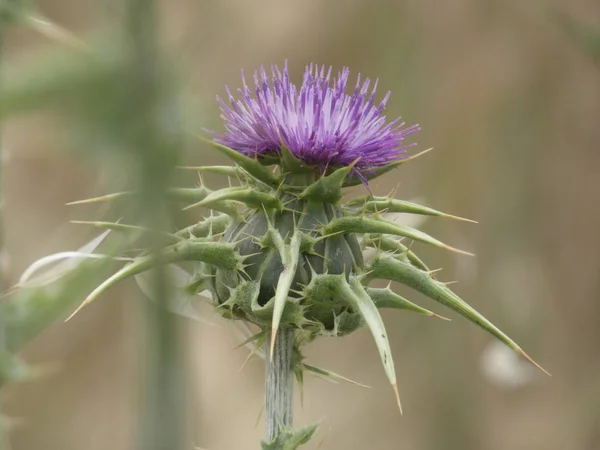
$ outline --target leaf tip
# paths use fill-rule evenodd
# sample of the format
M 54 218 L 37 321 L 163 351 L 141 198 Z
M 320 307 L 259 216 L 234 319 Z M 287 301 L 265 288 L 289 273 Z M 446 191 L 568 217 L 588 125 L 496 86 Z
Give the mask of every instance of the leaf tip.
M 461 254 L 468 256 L 474 257 L 477 256 L 473 253 L 463 250 L 458 249 L 447 245 L 444 245 L 444 248 L 451 251 L 456 253 Z
M 430 316 L 432 317 L 446 321 L 451 321 L 453 320 L 444 316 L 439 315 L 435 313 L 431 313 Z
M 520 348 L 517 348 L 517 353 L 523 358 L 529 362 L 544 373 L 549 376 L 552 377 L 552 375 L 546 370 L 536 362 L 526 353 Z
M 393 383 L 392 386 L 397 403 L 399 410 L 401 415 L 403 415 L 403 412 L 401 404 L 400 397 L 397 385 L 397 383 Z

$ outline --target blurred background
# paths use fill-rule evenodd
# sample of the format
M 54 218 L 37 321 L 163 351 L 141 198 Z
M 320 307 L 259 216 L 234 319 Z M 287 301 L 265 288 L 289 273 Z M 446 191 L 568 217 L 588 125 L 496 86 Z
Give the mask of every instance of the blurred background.
M 430 267 L 444 267 L 438 278 L 459 281 L 454 290 L 508 334 L 553 375 L 551 379 L 510 357 L 484 332 L 449 312 L 450 323 L 395 311 L 383 311 L 396 363 L 405 416 L 400 416 L 368 330 L 339 339 L 322 339 L 305 349 L 308 361 L 369 385 L 369 389 L 307 377 L 302 402 L 296 401 L 296 426 L 322 421 L 318 433 L 306 449 L 533 450 L 595 450 L 600 448 L 600 150 L 600 69 L 596 41 L 569 22 L 600 25 L 600 9 L 596 1 L 449 0 L 243 1 L 169 0 L 161 2 L 161 45 L 176 73 L 174 94 L 180 100 L 186 129 L 221 129 L 215 95 L 224 95 L 224 85 L 240 86 L 240 68 L 250 73 L 261 66 L 287 61 L 297 81 L 308 62 L 351 68 L 352 73 L 380 79 L 381 96 L 392 90 L 387 115 L 421 125 L 416 151 L 434 147 L 435 151 L 373 182 L 374 193 L 385 194 L 397 187 L 397 196 L 479 221 L 479 225 L 430 219 L 421 226 L 442 241 L 476 253 L 476 258 L 457 256 L 417 244 L 415 248 Z M 11 418 L 10 442 L 13 450 L 129 449 L 133 447 L 140 375 L 137 362 L 143 345 L 139 334 L 141 298 L 134 283 L 126 281 L 66 323 L 56 322 L 20 352 L 27 364 L 45 368 L 41 377 L 8 386 L 3 395 L 3 414 Z M 31 262 L 51 252 L 78 248 L 98 232 L 68 221 L 103 219 L 96 207 L 64 206 L 68 202 L 115 191 L 128 182 L 128 167 L 96 163 L 106 141 L 93 142 L 84 150 L 78 126 L 49 107 L 4 122 L 5 283 L 12 285 Z M 177 325 L 184 337 L 190 442 L 206 450 L 256 449 L 262 435 L 263 361 L 254 358 L 240 371 L 247 354 L 231 327 L 202 306 L 213 326 L 177 317 Z M 44 0 L 36 3 L 45 16 L 81 38 L 118 26 L 116 2 Z M 18 65 L 61 46 L 30 30 L 16 27 L 5 36 L 4 65 Z M 184 147 L 184 164 L 226 163 L 207 147 L 194 142 Z M 403 294 L 445 316 L 445 310 L 413 292 Z M 193 186 L 196 175 L 176 172 L 179 186 Z M 208 178 L 216 187 L 223 179 Z

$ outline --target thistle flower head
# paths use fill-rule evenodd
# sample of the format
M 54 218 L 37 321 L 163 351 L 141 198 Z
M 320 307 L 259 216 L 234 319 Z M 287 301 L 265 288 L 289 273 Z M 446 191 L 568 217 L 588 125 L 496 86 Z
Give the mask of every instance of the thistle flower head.
M 168 243 L 158 256 L 145 251 L 91 292 L 82 305 L 88 304 L 117 282 L 129 277 L 136 277 L 160 264 L 197 263 L 184 289 L 189 294 L 209 292 L 217 311 L 227 319 L 249 321 L 261 329 L 253 339 L 260 343 L 269 336 L 271 353 L 280 329 L 294 330 L 297 348 L 321 335 L 343 336 L 365 325 L 371 330 L 389 380 L 398 396 L 396 377 L 389 340 L 379 308 L 395 308 L 435 317 L 440 317 L 390 290 L 391 281 L 400 283 L 439 302 L 495 336 L 522 357 L 536 364 L 515 342 L 452 291 L 401 239 L 407 239 L 460 253 L 469 253 L 456 249 L 398 219 L 397 214 L 413 214 L 467 220 L 391 196 L 369 195 L 347 201 L 343 199 L 343 189 L 354 184 L 353 175 L 364 181 L 387 172 L 418 156 L 402 158 L 408 146 L 402 140 L 419 129 L 417 125 L 406 127 L 398 119 L 387 124 L 383 112 L 389 93 L 378 105 L 374 102 L 376 83 L 370 91 L 370 80 L 358 81 L 352 94 L 347 94 L 348 68 L 333 77 L 331 68 L 308 66 L 300 89 L 290 82 L 286 65 L 282 72 L 274 66 L 270 78 L 263 69 L 254 74 L 254 93 L 245 82 L 238 101 L 229 91 L 229 104 L 220 99 L 226 131 L 209 143 L 232 160 L 234 166 L 201 166 L 193 169 L 228 176 L 231 186 L 214 191 L 203 184 L 197 188 L 175 188 L 168 191 L 169 197 L 182 203 L 211 209 L 211 216 L 182 230 L 161 235 Z M 99 226 L 143 236 L 150 231 L 142 227 L 120 223 L 96 222 Z M 123 192 L 85 201 L 94 202 L 136 196 L 136 192 Z M 310 370 L 300 360 L 294 370 L 300 382 L 302 370 Z M 370 286 L 374 280 L 390 281 L 387 289 Z M 171 272 L 181 274 L 181 267 L 170 266 Z
M 352 94 L 347 93 L 350 73 L 348 68 L 344 68 L 336 76 L 332 76 L 332 68 L 326 69 L 313 64 L 306 67 L 302 84 L 299 89 L 290 80 L 286 62 L 282 72 L 278 67 L 272 66 L 270 77 L 264 68 L 254 73 L 254 89 L 248 85 L 242 72 L 243 88 L 238 90 L 238 100 L 227 87 L 228 102 L 218 97 L 226 132 L 214 136 L 216 141 L 250 157 L 280 156 L 284 147 L 305 164 L 315 166 L 323 173 L 327 168 L 348 166 L 355 162 L 354 170 L 360 174 L 403 158 L 411 144 L 405 145 L 403 139 L 419 130 L 418 125 L 407 126 L 398 118 L 386 124 L 385 106 L 390 96 L 389 91 L 379 103 L 374 102 L 378 80 L 371 86 L 371 79 L 362 80 L 359 74 Z

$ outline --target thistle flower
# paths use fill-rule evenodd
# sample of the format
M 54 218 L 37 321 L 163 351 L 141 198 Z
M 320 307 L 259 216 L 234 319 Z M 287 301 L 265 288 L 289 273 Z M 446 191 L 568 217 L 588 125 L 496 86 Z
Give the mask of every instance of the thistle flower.
M 399 118 L 386 124 L 386 118 L 383 114 L 390 92 L 377 104 L 375 98 L 378 79 L 370 90 L 371 82 L 368 78 L 363 83 L 359 74 L 352 95 L 346 94 L 350 72 L 346 67 L 333 78 L 331 66 L 326 72 L 325 67 L 312 64 L 306 67 L 302 84 L 299 89 L 290 81 L 286 62 L 282 71 L 276 66 L 272 66 L 270 79 L 264 68 L 254 73 L 254 90 L 249 87 L 242 72 L 243 89 L 238 90 L 240 99 L 236 99 L 227 86 L 228 102 L 218 97 L 226 130 L 225 134 L 215 134 L 216 141 L 249 156 L 256 157 L 274 156 L 279 157 L 284 147 L 305 164 L 318 167 L 323 172 L 328 168 L 344 167 L 355 163 L 355 170 L 360 173 L 376 167 L 380 167 L 405 157 L 406 150 L 415 144 L 403 145 L 404 139 L 419 130 L 418 124 L 407 127 Z
M 263 69 L 255 74 L 254 96 L 245 81 L 237 101 L 228 89 L 229 105 L 219 98 L 227 132 L 215 135 L 211 145 L 234 162 L 233 166 L 205 166 L 192 169 L 226 175 L 240 184 L 215 191 L 203 185 L 194 189 L 172 188 L 169 193 L 173 199 L 188 204 L 187 208 L 202 206 L 211 210 L 211 216 L 163 238 L 172 243 L 161 250 L 159 259 L 153 253 L 143 253 L 96 288 L 85 300 L 84 306 L 121 280 L 144 273 L 159 264 L 175 264 L 186 261 L 197 263 L 186 291 L 198 294 L 209 291 L 216 309 L 223 317 L 254 323 L 261 330 L 248 341 L 268 342 L 267 360 L 272 355 L 279 335 L 294 345 L 283 349 L 281 367 L 291 367 L 300 383 L 304 369 L 321 374 L 329 373 L 302 362 L 301 346 L 321 335 L 343 336 L 365 325 L 372 333 L 386 373 L 399 401 L 395 371 L 387 333 L 378 309 L 385 308 L 401 309 L 429 316 L 440 317 L 386 288 L 371 287 L 371 281 L 378 279 L 399 282 L 439 302 L 489 332 L 528 361 L 538 366 L 517 344 L 447 287 L 401 239 L 408 239 L 468 255 L 405 223 L 390 219 L 386 214 L 405 213 L 468 220 L 390 196 L 367 195 L 342 204 L 342 189 L 379 176 L 419 156 L 406 157 L 405 138 L 418 130 L 418 125 L 406 127 L 398 119 L 387 124 L 382 114 L 389 94 L 377 106 L 374 101 L 375 87 L 369 92 L 370 81 L 357 82 L 352 96 L 345 93 L 350 71 L 344 69 L 333 79 L 330 70 L 312 65 L 306 69 L 302 86 L 298 90 L 289 80 L 287 66 L 281 71 L 273 66 L 271 80 Z M 287 423 L 274 422 L 278 429 L 267 433 L 268 441 L 262 448 L 276 448 L 281 438 L 303 443 L 315 429 L 306 429 L 300 434 L 290 434 L 291 408 L 288 403 Z M 123 232 L 144 233 L 148 231 L 132 225 L 98 222 L 94 224 Z M 127 191 L 87 201 L 112 200 L 135 194 Z

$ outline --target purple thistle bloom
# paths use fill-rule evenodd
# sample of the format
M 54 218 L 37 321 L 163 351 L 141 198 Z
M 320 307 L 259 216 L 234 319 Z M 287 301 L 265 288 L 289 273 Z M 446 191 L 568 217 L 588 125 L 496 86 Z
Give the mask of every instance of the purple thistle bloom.
M 311 65 L 306 67 L 300 90 L 290 81 L 286 61 L 283 71 L 273 65 L 270 78 L 263 67 L 254 74 L 254 89 L 249 88 L 242 71 L 243 89 L 237 89 L 241 100 L 235 98 L 226 86 L 229 103 L 218 97 L 226 130 L 224 134 L 213 134 L 216 141 L 246 155 L 255 157 L 279 155 L 283 146 L 287 147 L 297 158 L 324 171 L 329 167 L 348 166 L 357 160 L 356 169 L 358 173 L 366 173 L 372 168 L 386 165 L 403 158 L 407 149 L 415 144 L 402 145 L 403 139 L 419 130 L 419 125 L 406 126 L 399 118 L 386 124 L 386 116 L 382 114 L 390 95 L 389 91 L 378 105 L 374 103 L 377 79 L 369 92 L 370 80 L 362 82 L 359 75 L 352 95 L 346 94 L 350 69 L 345 68 L 332 78 L 332 67 L 326 73 L 324 66 Z

